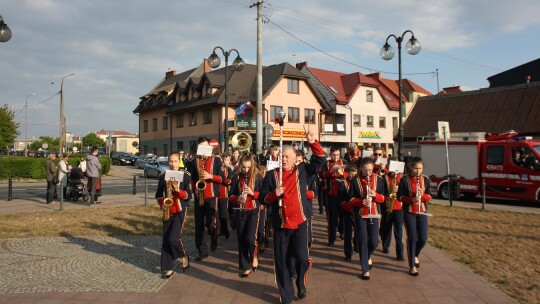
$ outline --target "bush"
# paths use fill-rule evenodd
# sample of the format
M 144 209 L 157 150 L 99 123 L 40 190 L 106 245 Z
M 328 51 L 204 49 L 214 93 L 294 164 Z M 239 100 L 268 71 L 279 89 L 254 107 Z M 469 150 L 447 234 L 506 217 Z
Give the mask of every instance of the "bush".
M 41 158 L 21 157 L 13 156 L 11 157 L 0 157 L 0 179 L 6 179 L 10 178 L 19 179 L 45 179 L 45 166 L 46 158 Z M 102 166 L 101 174 L 106 175 L 110 171 L 111 165 L 111 160 L 107 157 L 98 158 Z M 80 157 L 68 157 L 68 164 L 73 167 L 77 167 L 77 163 L 80 159 Z M 57 166 L 59 162 L 59 158 L 58 157 L 55 162 Z

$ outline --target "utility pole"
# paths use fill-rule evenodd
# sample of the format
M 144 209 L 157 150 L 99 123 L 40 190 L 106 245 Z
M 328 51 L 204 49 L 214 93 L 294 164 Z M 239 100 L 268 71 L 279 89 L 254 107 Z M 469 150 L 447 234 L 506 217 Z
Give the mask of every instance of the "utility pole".
M 259 153 L 262 152 L 263 138 L 263 108 L 262 85 L 262 41 L 263 9 L 263 1 L 259 1 L 250 6 L 251 7 L 257 6 L 257 89 L 256 112 L 256 149 L 255 153 Z
M 26 98 L 25 109 L 25 128 L 24 143 L 25 147 L 24 152 L 24 156 L 27 157 L 28 155 L 28 142 L 27 138 L 28 138 L 27 134 L 28 118 L 28 98 L 36 95 L 36 93 L 32 93 L 32 94 L 27 96 Z
M 63 82 L 65 78 L 71 76 L 75 75 L 75 73 L 72 73 L 62 77 L 61 83 L 60 94 L 60 128 L 59 149 L 59 155 L 62 155 L 65 147 L 66 142 L 65 141 L 65 125 L 64 110 L 63 89 Z
M 437 67 L 436 72 L 437 88 L 437 93 L 441 92 L 440 91 L 439 86 L 439 71 Z

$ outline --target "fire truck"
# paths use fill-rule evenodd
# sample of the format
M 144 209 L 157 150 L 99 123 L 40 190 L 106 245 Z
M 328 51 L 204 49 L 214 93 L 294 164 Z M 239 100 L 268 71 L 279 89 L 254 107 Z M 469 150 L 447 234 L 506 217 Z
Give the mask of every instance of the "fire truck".
M 459 192 L 466 197 L 472 198 L 482 193 L 482 182 L 485 182 L 486 197 L 540 203 L 540 141 L 535 141 L 530 137 L 519 136 L 516 132 L 510 131 L 505 133 L 494 135 L 483 132 L 454 133 L 447 139 L 449 152 L 450 172 L 453 181 L 457 181 L 459 185 Z M 420 153 L 425 163 L 424 174 L 430 177 L 432 193 L 437 193 L 440 198 L 447 199 L 454 187 L 449 187 L 446 160 L 445 141 L 431 134 L 420 141 Z

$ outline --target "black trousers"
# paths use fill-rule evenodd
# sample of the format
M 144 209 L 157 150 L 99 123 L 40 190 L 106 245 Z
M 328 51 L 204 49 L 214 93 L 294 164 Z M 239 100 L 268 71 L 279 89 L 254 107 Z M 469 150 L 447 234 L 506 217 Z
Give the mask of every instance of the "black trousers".
M 187 212 L 187 208 L 183 208 L 181 212 L 172 214 L 169 220 L 163 223 L 163 236 L 161 254 L 161 267 L 162 273 L 173 269 L 175 260 L 184 257 L 188 255 L 185 249 L 185 247 L 181 239 L 181 234 L 183 229 L 185 217 Z
M 268 210 L 266 205 L 263 205 L 263 209 L 259 211 L 259 219 L 257 231 L 257 243 L 260 244 L 264 243 L 266 240 L 266 232 L 267 212 Z
M 307 282 L 307 273 L 310 268 L 312 263 L 308 255 L 308 223 L 306 221 L 299 225 L 297 229 L 285 229 L 274 226 L 274 233 L 273 237 L 274 245 L 274 255 L 276 280 L 279 290 L 281 302 L 291 302 L 294 298 L 294 288 L 289 269 L 290 257 L 294 257 L 297 275 L 296 284 L 299 290 L 304 289 Z
M 357 241 L 359 248 L 360 260 L 363 273 L 369 271 L 369 266 L 368 261 L 372 254 L 375 250 L 378 244 L 379 222 L 379 218 L 368 219 L 364 219 L 359 214 L 354 216 Z
M 344 251 L 345 257 L 350 258 L 352 257 L 353 253 L 353 226 L 354 228 L 353 216 L 352 212 L 348 212 L 344 210 L 343 209 L 343 213 L 344 235 Z
M 391 243 L 392 233 L 393 232 L 395 240 L 396 257 L 403 257 L 403 250 L 404 248 L 402 240 L 403 234 L 403 210 L 395 210 L 391 213 L 385 213 L 384 220 L 381 225 L 385 227 L 382 229 L 383 235 L 382 233 L 383 250 L 388 251 Z
M 319 187 L 318 192 L 318 197 L 317 195 L 318 200 L 319 210 L 321 213 L 326 205 L 327 207 L 326 196 L 328 194 L 326 194 L 322 188 L 323 187 Z
M 99 177 L 88 177 L 88 180 L 90 184 L 89 190 L 90 194 L 90 203 L 92 203 L 96 201 L 98 201 L 98 194 L 96 188 L 98 180 Z
M 405 211 L 404 215 L 406 231 L 407 235 L 407 255 L 410 268 L 414 266 L 415 258 L 418 257 L 421 251 L 425 245 L 427 241 L 428 225 L 428 217 L 423 215 L 416 215 Z
M 51 203 L 54 199 L 54 195 L 56 190 L 56 185 L 51 182 L 53 181 L 47 181 L 46 199 L 47 204 Z
M 208 248 L 208 244 L 204 240 L 204 232 L 206 227 L 209 235 L 217 241 L 217 215 L 218 201 L 216 197 L 208 198 L 204 200 L 205 202 L 203 206 L 199 206 L 197 198 L 194 202 L 195 232 L 195 244 L 200 256 L 208 256 L 209 252 Z
M 330 244 L 334 244 L 336 238 L 336 234 L 338 225 L 339 213 L 340 208 L 338 202 L 338 198 L 333 196 L 327 195 L 327 206 L 326 210 L 327 218 L 328 242 Z
M 226 231 L 228 230 L 228 198 L 219 198 L 218 201 L 218 205 L 219 221 L 220 225 L 219 233 L 222 234 Z
M 236 227 L 239 257 L 239 270 L 244 271 L 251 269 L 253 260 L 257 255 L 257 244 L 256 239 L 259 220 L 259 212 L 258 209 L 253 211 L 237 211 L 236 222 Z

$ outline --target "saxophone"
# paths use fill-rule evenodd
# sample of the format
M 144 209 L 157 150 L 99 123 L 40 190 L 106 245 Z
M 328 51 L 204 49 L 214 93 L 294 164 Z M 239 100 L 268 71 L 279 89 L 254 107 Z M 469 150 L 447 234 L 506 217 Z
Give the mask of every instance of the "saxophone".
M 397 173 L 392 174 L 394 175 L 390 175 L 390 176 L 392 183 L 392 191 L 390 192 L 389 197 L 387 200 L 387 207 L 386 212 L 388 213 L 392 213 L 395 202 L 397 198 L 397 193 L 394 191 L 396 183 L 397 183 Z
M 206 156 L 201 156 L 198 160 L 198 170 L 199 180 L 197 181 L 195 186 L 198 191 L 199 195 L 198 196 L 198 203 L 199 207 L 204 205 L 204 191 L 206 188 L 206 183 L 204 179 L 203 175 L 205 171 L 204 168 L 206 160 Z
M 166 197 L 163 202 L 163 221 L 168 221 L 170 218 L 170 209 L 174 202 L 172 191 L 174 187 L 174 183 L 176 183 L 176 181 L 174 177 L 170 177 L 172 178 L 170 180 L 166 182 Z M 181 206 L 179 206 L 180 208 L 180 212 L 181 210 Z

